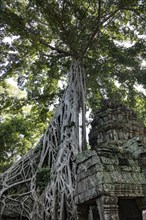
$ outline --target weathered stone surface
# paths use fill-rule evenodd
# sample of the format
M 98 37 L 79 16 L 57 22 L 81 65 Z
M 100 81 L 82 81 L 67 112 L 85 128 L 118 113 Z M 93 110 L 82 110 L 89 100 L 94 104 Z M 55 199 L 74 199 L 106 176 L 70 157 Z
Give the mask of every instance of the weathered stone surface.
M 116 104 L 112 103 L 111 102 L 110 109 L 103 108 L 95 114 L 95 117 L 92 123 L 92 129 L 89 136 L 91 146 L 94 148 L 96 146 L 102 143 L 106 142 L 110 140 L 118 141 L 119 140 L 128 140 L 135 137 L 140 139 L 141 141 L 145 142 L 145 137 L 144 139 L 145 133 L 145 128 L 143 124 L 138 121 L 136 115 L 133 111 L 128 109 L 124 106 L 117 106 L 120 104 L 114 105 Z
M 89 190 L 86 190 L 86 192 L 81 193 L 77 196 L 75 198 L 75 203 L 77 204 L 81 204 L 91 200 L 95 199 L 99 197 L 104 193 L 102 192 L 103 190 L 96 188 L 98 187 L 94 187 Z
M 127 188 L 128 184 L 130 185 L 134 185 L 140 187 L 144 182 L 144 176 L 142 171 L 138 164 L 138 163 L 133 162 L 136 160 L 131 158 L 131 161 L 130 161 L 128 166 L 124 165 L 119 165 L 115 164 L 115 159 L 117 162 L 117 159 L 119 155 L 114 155 L 111 159 L 111 160 L 105 156 L 105 157 L 102 156 L 100 167 L 98 164 L 93 164 L 95 165 L 86 167 L 85 164 L 87 164 L 87 165 L 92 163 L 92 158 L 90 157 L 83 161 L 86 163 L 78 165 L 84 167 L 84 170 L 78 174 L 77 181 L 77 190 L 76 194 L 79 194 L 84 193 L 91 189 L 93 187 L 97 187 L 99 190 L 99 186 L 103 186 L 103 188 L 107 190 L 106 185 L 109 184 L 115 186 L 117 186 L 117 184 L 121 184 L 126 185 L 122 188 L 122 193 L 124 197 L 124 195 L 123 188 L 125 189 L 125 193 L 126 193 L 126 189 L 129 190 L 131 189 Z M 135 164 L 134 167 L 130 165 L 132 160 L 133 163 L 131 164 Z M 111 187 L 108 192 L 111 193 Z M 133 196 L 133 191 L 131 187 L 132 194 Z M 94 156 L 94 162 L 95 160 L 95 154 Z
M 104 217 L 105 220 L 119 220 L 118 209 L 118 200 L 122 198 L 131 198 L 135 199 L 144 197 L 144 174 L 139 162 L 139 155 L 144 152 L 146 152 L 146 130 L 143 124 L 138 121 L 135 113 L 124 106 L 117 103 L 113 104 L 111 103 L 103 107 L 102 110 L 97 112 L 92 123 L 92 128 L 89 137 L 91 148 L 92 150 L 84 152 L 78 156 L 76 160 L 77 164 L 77 179 L 75 197 L 76 204 L 89 204 L 96 200 L 98 202 L 99 197 L 103 197 Z

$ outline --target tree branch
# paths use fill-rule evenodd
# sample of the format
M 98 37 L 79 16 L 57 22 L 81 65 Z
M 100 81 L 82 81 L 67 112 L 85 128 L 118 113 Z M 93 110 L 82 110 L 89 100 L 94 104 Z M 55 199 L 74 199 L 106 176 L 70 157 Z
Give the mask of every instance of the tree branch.
M 106 17 L 101 23 L 104 27 L 104 23 L 105 23 L 117 13 L 120 9 L 118 9 L 120 8 L 116 9 L 113 13 L 109 14 L 110 15 Z
M 61 18 L 62 19 L 58 20 L 58 24 L 60 25 L 62 32 L 63 32 L 66 39 L 68 45 L 72 54 L 73 55 L 77 54 L 76 53 L 75 49 L 73 49 L 70 41 L 68 37 L 68 33 L 67 33 L 63 23 L 64 12 L 65 8 L 65 0 L 63 1 L 63 5 L 61 14 Z
M 119 8 L 114 11 L 112 11 L 114 12 L 108 15 L 110 16 L 106 16 L 102 21 L 101 18 L 101 0 L 99 0 L 98 14 L 97 21 L 97 26 L 93 32 L 89 40 L 86 45 L 86 46 L 83 51 L 81 55 L 81 57 L 82 59 L 84 55 L 88 49 L 90 45 L 95 37 L 95 36 L 99 36 L 100 30 L 100 28 L 103 24 L 103 27 L 105 22 L 106 22 L 116 14 L 119 10 Z
M 39 32 L 34 31 L 32 26 L 29 23 L 30 27 L 31 28 L 26 27 L 26 25 L 23 18 L 20 16 L 19 16 L 10 10 L 8 9 L 6 9 L 2 11 L 2 16 L 6 17 L 8 19 L 5 19 L 7 24 L 12 27 L 13 25 L 18 26 L 17 31 L 20 36 L 22 36 L 22 34 L 25 34 L 27 38 L 28 37 L 31 42 L 38 41 L 45 46 L 50 49 L 57 52 L 57 53 L 61 54 L 65 54 L 69 56 L 71 56 L 71 53 L 68 51 L 64 51 L 64 50 L 57 47 L 54 47 L 44 40 L 44 38 L 43 40 L 39 34 Z
M 64 53 L 60 54 L 46 54 L 42 52 L 41 53 L 42 55 L 48 57 L 48 58 L 52 57 L 59 58 L 68 57 L 70 55 L 66 54 L 62 54 Z
M 42 39 L 40 39 L 39 42 L 45 46 L 46 46 L 52 50 L 57 52 L 57 53 L 66 55 L 67 56 L 71 56 L 71 53 L 69 51 L 65 51 L 57 47 L 54 47 L 52 46 Z
M 87 44 L 83 50 L 82 54 L 81 55 L 81 59 L 83 57 L 87 50 L 88 50 L 89 46 L 93 40 L 96 35 L 98 34 L 99 36 L 100 28 L 100 24 L 101 10 L 101 0 L 99 0 L 98 7 L 98 13 L 97 22 L 97 26 L 93 32 L 88 42 L 87 43 Z
M 135 9 L 129 8 L 124 7 L 123 10 L 125 10 L 132 11 L 136 14 L 144 21 L 146 21 L 146 19 L 141 16 L 139 12 L 139 9 Z
M 39 42 L 53 51 L 55 51 L 59 54 L 63 54 L 67 56 L 71 56 L 71 53 L 68 51 L 66 51 L 60 48 L 56 47 L 55 47 L 51 45 L 43 39 L 42 39 L 40 35 L 39 37 L 39 33 L 35 31 L 31 28 L 26 28 L 26 29 L 29 34 L 29 32 L 34 36 L 32 37 L 36 37 L 34 38 L 39 41 Z M 32 44 L 34 41 L 31 36 L 31 40 Z

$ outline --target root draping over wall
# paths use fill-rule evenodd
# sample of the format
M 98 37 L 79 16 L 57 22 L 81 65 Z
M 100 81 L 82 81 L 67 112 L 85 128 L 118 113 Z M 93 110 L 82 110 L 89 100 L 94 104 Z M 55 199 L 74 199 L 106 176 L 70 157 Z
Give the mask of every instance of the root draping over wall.
M 64 219 L 73 220 L 77 219 L 77 212 L 73 196 L 76 176 L 75 157 L 78 153 L 82 151 L 85 140 L 85 107 L 84 70 L 78 62 L 75 59 L 72 63 L 69 75 L 69 80 L 67 88 L 58 108 L 44 135 L 36 147 L 25 156 L 23 157 L 0 177 L 0 211 L 2 217 L 6 216 L 17 217 L 23 216 L 27 219 L 38 220 L 60 220 Z M 81 136 L 82 140 L 78 141 Z M 78 119 L 80 115 L 81 119 Z

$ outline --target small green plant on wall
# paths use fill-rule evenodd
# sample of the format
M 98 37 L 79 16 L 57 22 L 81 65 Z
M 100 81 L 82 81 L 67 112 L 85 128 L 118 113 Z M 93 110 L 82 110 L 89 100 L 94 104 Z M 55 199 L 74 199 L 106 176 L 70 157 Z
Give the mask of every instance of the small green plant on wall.
M 36 178 L 36 186 L 41 193 L 42 191 L 48 184 L 49 181 L 50 183 L 51 175 L 51 170 L 49 168 L 45 167 L 42 168 L 41 168 L 37 171 Z

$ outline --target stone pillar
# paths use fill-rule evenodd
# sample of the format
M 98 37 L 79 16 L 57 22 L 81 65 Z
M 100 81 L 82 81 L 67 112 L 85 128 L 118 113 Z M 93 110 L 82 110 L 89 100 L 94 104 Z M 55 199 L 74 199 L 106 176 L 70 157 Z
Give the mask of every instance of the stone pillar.
M 101 197 L 96 200 L 97 207 L 99 214 L 100 220 L 105 220 L 104 211 L 104 197 Z
M 103 208 L 104 216 L 103 220 L 119 220 L 118 206 L 117 202 L 118 204 L 118 199 L 117 197 L 109 196 L 104 196 L 103 199 Z
M 143 210 L 142 213 L 142 219 L 145 220 L 146 220 L 146 210 Z

